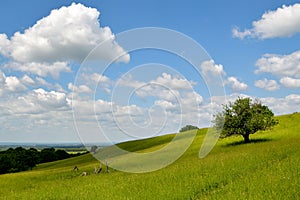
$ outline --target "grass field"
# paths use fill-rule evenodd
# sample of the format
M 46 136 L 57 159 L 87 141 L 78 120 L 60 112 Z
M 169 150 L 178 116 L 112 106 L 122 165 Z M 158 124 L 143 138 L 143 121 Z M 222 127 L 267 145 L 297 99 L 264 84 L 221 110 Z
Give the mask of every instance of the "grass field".
M 198 159 L 198 153 L 207 129 L 199 130 L 192 144 L 184 154 L 174 163 L 160 170 L 148 173 L 134 174 L 113 170 L 109 173 L 92 174 L 94 167 L 98 162 L 89 154 L 65 160 L 42 164 L 31 171 L 12 174 L 0 175 L 0 199 L 300 199 L 300 124 L 300 114 L 294 114 L 277 117 L 280 123 L 272 130 L 257 133 L 249 137 L 254 141 L 249 144 L 242 144 L 243 137 L 233 137 L 220 140 L 209 155 L 202 159 Z M 118 146 L 131 151 L 145 152 L 160 148 L 168 143 L 175 135 L 168 135 L 146 140 L 122 143 Z M 180 133 L 182 142 L 190 137 L 190 132 Z M 87 171 L 91 175 L 83 177 L 79 176 L 82 171 Z M 75 164 L 81 169 L 77 172 L 71 171 Z

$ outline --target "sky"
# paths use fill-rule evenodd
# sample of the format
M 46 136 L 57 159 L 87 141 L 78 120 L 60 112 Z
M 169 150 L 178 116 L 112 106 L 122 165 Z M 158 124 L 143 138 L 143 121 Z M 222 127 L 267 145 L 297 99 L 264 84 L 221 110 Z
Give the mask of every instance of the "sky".
M 240 97 L 258 98 L 277 115 L 287 114 L 300 111 L 300 4 L 295 1 L 233 1 L 157 1 L 86 0 L 78 1 L 46 1 L 29 0 L 25 1 L 3 0 L 0 9 L 0 142 L 66 143 L 73 142 L 115 142 L 149 137 L 176 132 L 182 127 L 188 124 L 204 127 L 211 126 L 214 114 L 222 109 L 222 104 Z

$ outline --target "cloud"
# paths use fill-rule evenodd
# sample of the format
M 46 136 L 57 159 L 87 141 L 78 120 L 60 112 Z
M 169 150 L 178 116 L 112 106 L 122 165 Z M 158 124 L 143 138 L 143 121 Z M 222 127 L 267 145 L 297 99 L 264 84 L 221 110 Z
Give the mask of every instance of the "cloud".
M 248 88 L 247 84 L 244 83 L 239 81 L 236 77 L 231 77 L 233 76 L 229 77 L 228 77 L 225 83 L 228 85 L 229 85 L 230 89 L 234 91 L 242 91 L 247 89 Z
M 70 6 L 52 10 L 49 16 L 43 18 L 34 25 L 23 32 L 25 33 L 16 32 L 10 40 L 9 49 L 9 55 L 15 60 L 21 62 L 55 62 L 69 60 L 78 60 L 80 61 L 88 55 L 88 54 L 95 46 L 104 41 L 110 41 L 110 48 L 107 44 L 105 51 L 99 54 L 99 58 L 109 60 L 114 57 L 126 52 L 115 42 L 114 37 L 109 27 L 100 27 L 100 24 L 98 20 L 100 13 L 96 9 L 87 7 L 79 3 L 79 4 L 72 3 Z M 121 61 L 127 62 L 129 58 L 127 54 Z
M 195 82 L 186 80 L 186 79 L 175 76 L 173 78 L 170 74 L 164 73 L 162 73 L 162 76 L 160 76 L 155 80 L 150 81 L 150 85 L 152 83 L 157 84 L 170 89 L 174 90 L 187 89 L 191 89 L 193 85 L 197 84 Z
M 17 77 L 13 76 L 8 76 L 10 77 L 6 77 L 5 84 L 8 90 L 12 92 L 18 92 L 26 90 L 26 88 Z
M 142 114 L 139 115 L 139 119 L 135 118 L 138 122 L 144 126 L 151 124 L 152 128 L 158 128 L 165 120 L 169 131 L 177 131 L 182 119 L 182 123 L 197 123 L 199 118 L 199 107 L 203 102 L 203 97 L 198 93 L 194 91 L 193 87 L 196 83 L 178 75 L 172 75 L 167 73 L 163 73 L 147 82 L 143 82 L 135 79 L 131 74 L 127 74 L 117 81 L 121 93 L 128 89 L 133 89 L 126 93 L 142 101 L 138 103 L 145 103 L 146 107 L 139 107 L 143 109 Z M 123 95 L 118 98 L 122 98 L 125 96 Z
M 288 77 L 284 77 L 280 79 L 280 83 L 284 86 L 288 88 L 296 88 L 300 87 L 300 79 L 296 79 Z
M 178 107 L 176 106 L 178 105 L 176 105 L 171 102 L 164 100 L 156 100 L 154 103 L 154 104 L 163 108 L 167 110 L 171 110 Z
M 50 133 L 55 130 L 62 130 L 65 126 L 72 127 L 72 116 L 71 109 L 69 101 L 66 97 L 66 94 L 64 93 L 53 91 L 47 91 L 43 89 L 39 88 L 32 91 L 27 91 L 27 93 L 20 93 L 13 97 L 5 96 L 8 98 L 0 98 L 0 106 L 1 110 L 0 115 L 1 120 L 6 131 L 16 133 L 23 133 L 19 136 L 26 138 L 28 135 L 21 135 L 28 132 L 33 134 L 33 130 L 37 131 L 36 134 L 39 135 L 46 133 Z
M 219 64 L 215 64 L 214 60 L 210 60 L 208 61 L 204 61 L 201 65 L 201 72 L 204 77 L 206 81 L 210 82 L 214 81 L 214 80 L 217 76 L 221 76 L 221 78 L 222 78 L 226 77 L 226 73 L 224 69 L 223 65 Z M 245 90 L 248 88 L 247 84 L 239 81 L 236 77 L 230 76 L 225 80 L 223 85 L 228 85 L 232 91 L 240 91 Z
M 296 94 L 291 94 L 287 96 L 282 98 L 277 98 L 271 97 L 261 98 L 261 101 L 268 106 L 269 106 L 276 116 L 277 115 L 288 114 L 290 113 L 299 112 L 300 96 L 300 95 Z
M 115 81 L 111 80 L 107 77 L 96 74 L 84 74 L 80 83 L 76 85 L 77 89 L 85 83 L 96 83 L 100 77 L 106 83 L 110 83 L 110 89 L 114 83 L 114 92 L 111 99 L 101 99 L 102 95 L 97 96 L 98 99 L 94 101 L 89 96 L 89 94 L 78 94 L 73 101 L 74 110 L 79 119 L 78 123 L 81 127 L 86 126 L 90 127 L 94 126 L 93 121 L 96 117 L 104 131 L 115 134 L 121 134 L 121 138 L 125 137 L 123 131 L 140 137 L 147 136 L 158 133 L 164 129 L 164 133 L 178 130 L 181 122 L 182 115 L 184 123 L 193 122 L 198 122 L 199 116 L 198 107 L 203 101 L 202 96 L 194 91 L 192 87 L 195 83 L 182 77 L 166 73 L 162 73 L 161 75 L 154 77 L 147 82 L 137 80 L 132 74 L 128 74 Z M 133 95 L 134 100 L 128 102 L 127 95 Z M 74 87 L 73 84 L 68 84 L 70 89 Z M 84 97 L 79 95 L 85 95 Z
M 293 88 L 299 87 L 300 71 L 300 51 L 297 51 L 287 55 L 267 54 L 263 55 L 263 57 L 257 60 L 256 65 L 258 68 L 255 72 L 256 74 L 263 73 L 269 73 L 276 76 L 280 78 L 280 83 L 286 87 Z
M 207 81 L 212 81 L 212 78 L 218 76 L 225 76 L 226 74 L 226 73 L 223 68 L 223 65 L 219 64 L 215 64 L 214 60 L 207 60 L 209 61 L 204 61 L 201 65 L 201 72 L 204 77 Z
M 137 89 L 143 86 L 147 85 L 147 83 L 135 80 L 132 75 L 133 74 L 126 74 L 126 75 L 121 77 L 117 82 L 118 85 L 122 87 L 128 87 Z
M 25 98 L 31 100 L 31 102 L 35 102 L 36 104 L 40 105 L 48 110 L 57 109 L 61 109 L 69 106 L 67 104 L 66 94 L 64 93 L 53 91 L 45 91 L 44 89 L 40 88 L 38 89 L 36 89 L 28 96 Z
M 274 91 L 280 89 L 280 87 L 275 80 L 269 80 L 265 78 L 263 80 L 259 80 L 255 81 L 255 84 L 254 84 L 256 87 L 264 89 L 270 91 Z
M 244 38 L 253 34 L 251 30 L 247 30 L 247 29 L 244 31 L 239 31 L 241 30 L 237 27 L 235 27 L 232 29 L 232 33 L 233 37 L 238 37 L 236 38 L 244 39 Z
M 76 78 L 76 82 L 75 86 L 79 88 L 75 89 L 75 92 L 78 92 L 78 89 L 81 87 L 86 87 L 91 88 L 88 90 L 98 90 L 100 89 L 106 92 L 107 93 L 111 93 L 111 86 L 115 83 L 106 76 L 98 73 L 92 73 L 94 72 L 88 73 L 89 72 L 85 72 L 80 75 L 81 76 Z M 83 88 L 79 89 L 82 91 Z M 87 93 L 87 88 L 85 89 Z M 71 90 L 73 89 L 68 88 Z
M 240 31 L 238 27 L 233 27 L 232 32 L 233 36 L 242 39 L 246 37 L 249 37 L 263 39 L 267 39 L 281 37 L 287 37 L 292 36 L 300 32 L 300 4 L 296 4 L 288 6 L 283 5 L 283 6 L 274 11 L 268 11 L 263 14 L 260 20 L 252 22 L 253 28 L 251 29 L 245 29 L 244 31 Z
M 200 105 L 203 101 L 203 97 L 201 95 L 194 91 L 190 91 L 190 92 L 183 93 L 181 98 L 181 102 L 185 105 Z
M 8 39 L 6 34 L 0 34 L 0 54 L 5 55 L 3 56 L 8 56 L 8 49 L 7 49 L 10 44 L 10 41 Z
M 135 93 L 138 97 L 143 98 L 149 97 L 150 96 L 169 101 L 174 102 L 178 101 L 179 97 L 180 99 L 180 93 L 183 91 L 177 90 L 171 90 L 173 89 L 163 87 L 159 85 L 154 84 L 150 84 L 145 86 L 144 86 L 135 91 Z
M 108 77 L 101 74 L 95 73 L 94 73 L 90 75 L 84 74 L 83 76 L 85 77 L 86 81 L 92 80 L 93 81 L 97 83 L 109 83 L 110 81 L 110 79 Z
M 44 79 L 40 77 L 36 77 L 35 80 L 36 78 L 36 83 L 40 85 L 43 85 L 49 88 L 53 87 L 52 86 L 52 84 L 48 82 Z
M 18 79 L 16 76 L 6 76 L 0 69 L 0 96 L 1 96 L 7 93 L 17 93 L 25 91 L 27 88 L 23 83 L 23 81 Z
M 196 82 L 190 81 L 184 78 L 182 78 L 178 76 L 172 76 L 171 74 L 163 73 L 155 79 L 151 80 L 148 82 L 144 82 L 133 79 L 135 78 L 130 74 L 126 74 L 126 76 L 121 77 L 118 81 L 118 85 L 122 87 L 129 87 L 135 89 L 134 93 L 140 97 L 154 96 L 158 97 L 162 99 L 176 101 L 182 89 L 183 90 L 192 90 L 194 84 L 195 86 Z
M 4 67 L 9 68 L 11 68 L 17 71 L 20 71 L 38 75 L 42 77 L 46 77 L 50 74 L 53 78 L 58 79 L 61 72 L 71 72 L 71 70 L 67 62 L 63 62 L 45 63 L 39 63 L 33 62 L 29 63 L 25 63 L 11 62 L 13 63 L 5 64 Z
M 35 85 L 35 81 L 27 75 L 25 75 L 21 78 L 21 82 L 25 84 L 26 85 L 30 85 L 31 86 Z
M 72 3 L 70 6 L 52 10 L 50 14 L 36 22 L 37 23 L 23 32 L 16 32 L 9 40 L 5 34 L 0 34 L 0 53 L 4 56 L 10 58 L 14 63 L 10 65 L 13 69 L 40 75 L 41 76 L 46 76 L 50 75 L 57 78 L 60 72 L 69 72 L 70 68 L 68 65 L 69 61 L 81 62 L 86 57 L 93 48 L 102 43 L 101 47 L 95 50 L 93 59 L 110 60 L 117 58 L 118 62 L 128 62 L 130 58 L 123 48 L 115 41 L 115 37 L 109 27 L 100 27 L 99 18 L 100 13 L 96 9 L 87 7 L 79 3 Z
M 23 96 L 18 97 L 15 101 L 11 103 L 12 105 L 10 106 L 12 113 L 23 114 L 35 114 L 46 113 L 54 111 L 63 111 L 68 110 L 71 108 L 68 104 L 68 102 L 66 94 L 64 93 L 53 91 L 46 91 L 41 88 L 39 88 L 34 90 Z
M 7 94 L 10 91 L 6 91 L 6 95 L 2 98 L 0 98 L 0 109 L 1 107 L 0 117 L 2 124 L 2 131 L 5 130 L 6 137 L 14 140 L 18 139 L 22 142 L 27 141 L 32 142 L 33 140 L 48 141 L 46 138 L 55 139 L 52 141 L 58 141 L 68 135 L 68 140 L 72 136 L 73 126 L 73 121 L 70 102 L 65 93 L 54 91 L 49 91 L 39 88 L 31 91 L 27 90 L 21 93 Z M 2 133 L 1 137 L 5 137 Z M 60 133 L 54 136 L 55 133 Z M 23 78 L 20 79 L 22 83 Z M 30 136 L 26 135 L 30 133 Z
M 68 84 L 68 89 L 76 93 L 90 93 L 94 92 L 86 85 L 83 85 L 75 86 L 71 83 Z

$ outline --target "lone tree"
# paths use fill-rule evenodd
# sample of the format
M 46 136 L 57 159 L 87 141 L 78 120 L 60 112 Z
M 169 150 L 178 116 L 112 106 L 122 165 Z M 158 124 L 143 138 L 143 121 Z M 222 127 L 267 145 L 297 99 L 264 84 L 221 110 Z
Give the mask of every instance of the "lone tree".
M 245 143 L 250 143 L 249 135 L 255 133 L 260 130 L 265 130 L 270 128 L 278 124 L 278 121 L 274 119 L 274 115 L 272 111 L 268 107 L 264 105 L 257 99 L 253 102 L 250 98 L 239 98 L 233 103 L 231 102 L 227 105 L 223 105 L 223 111 L 219 113 L 215 116 L 214 125 L 217 130 L 221 132 L 221 137 L 226 137 L 234 135 L 242 135 Z

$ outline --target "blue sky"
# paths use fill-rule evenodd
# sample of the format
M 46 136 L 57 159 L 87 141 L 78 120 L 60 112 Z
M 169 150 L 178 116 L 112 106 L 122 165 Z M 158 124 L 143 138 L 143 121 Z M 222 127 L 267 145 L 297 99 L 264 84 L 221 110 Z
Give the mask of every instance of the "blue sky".
M 175 132 L 187 123 L 204 127 L 210 125 L 212 114 L 220 109 L 225 97 L 229 102 L 240 96 L 248 96 L 260 99 L 273 110 L 276 115 L 291 113 L 299 110 L 300 98 L 300 47 L 300 5 L 295 1 L 149 1 L 45 1 L 30 0 L 26 1 L 2 1 L 0 8 L 0 114 L 1 121 L 0 141 L 7 142 L 74 142 L 82 140 L 86 142 L 99 142 L 128 140 Z M 200 55 L 196 69 L 178 54 L 184 55 L 189 48 L 172 37 L 164 39 L 172 42 L 175 48 L 180 47 L 183 51 L 176 54 L 158 49 L 142 49 L 128 52 L 129 45 L 123 38 L 126 31 L 144 27 L 159 27 L 171 34 L 182 34 L 204 48 Z M 225 90 L 223 95 L 209 89 L 221 79 L 222 84 L 220 88 Z M 152 37 L 150 29 L 142 35 L 135 35 L 135 39 Z M 89 54 L 101 41 L 108 42 Z M 119 55 L 123 55 L 119 60 L 107 65 L 114 58 Z M 95 59 L 91 58 L 94 52 Z

